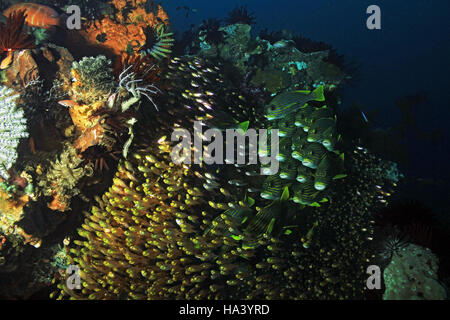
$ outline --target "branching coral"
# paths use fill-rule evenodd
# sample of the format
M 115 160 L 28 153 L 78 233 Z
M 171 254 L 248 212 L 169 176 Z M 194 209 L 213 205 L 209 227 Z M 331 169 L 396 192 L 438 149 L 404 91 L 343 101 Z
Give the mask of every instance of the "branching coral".
M 26 121 L 23 110 L 17 108 L 15 100 L 17 99 L 18 95 L 12 95 L 13 91 L 5 86 L 1 86 L 0 89 L 0 174 L 5 180 L 9 177 L 8 171 L 15 162 L 18 156 L 17 151 L 17 147 L 21 138 L 25 138 L 28 137 Z

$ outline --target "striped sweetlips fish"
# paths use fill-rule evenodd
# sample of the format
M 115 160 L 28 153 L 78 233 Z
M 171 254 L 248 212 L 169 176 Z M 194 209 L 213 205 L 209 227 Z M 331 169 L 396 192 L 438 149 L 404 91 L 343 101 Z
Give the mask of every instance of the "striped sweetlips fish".
M 311 101 L 325 101 L 324 92 L 324 86 L 319 86 L 313 91 L 302 90 L 285 92 L 276 96 L 266 107 L 265 114 L 266 118 L 270 121 L 283 118 L 287 115 L 295 113 L 302 107 L 306 104 Z

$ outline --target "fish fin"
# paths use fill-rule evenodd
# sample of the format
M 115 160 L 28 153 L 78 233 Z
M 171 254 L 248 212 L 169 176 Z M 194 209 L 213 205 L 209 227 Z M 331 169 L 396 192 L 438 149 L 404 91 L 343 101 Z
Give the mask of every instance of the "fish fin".
M 348 174 L 339 174 L 335 176 L 331 179 L 335 180 L 342 179 L 348 176 L 346 175 Z
M 232 238 L 237 241 L 238 241 L 242 240 L 240 236 L 238 235 L 231 235 L 231 239 Z
M 282 194 L 280 198 L 280 201 L 285 201 L 289 200 L 289 190 L 288 186 L 285 186 L 285 187 Z
M 322 85 L 318 87 L 313 91 L 311 93 L 313 99 L 311 100 L 320 101 L 325 101 L 324 90 L 324 86 Z
M 244 134 L 245 134 L 249 127 L 249 121 L 244 121 L 246 122 L 242 122 L 238 124 L 238 128 L 242 130 L 243 130 Z
M 310 204 L 309 205 L 309 206 L 314 207 L 321 207 L 321 206 L 318 202 L 314 202 Z
M 273 229 L 274 224 L 276 219 L 274 218 L 272 218 L 266 230 L 267 235 L 268 234 L 272 234 L 271 233 Z
M 322 203 L 330 201 L 328 199 L 324 197 L 323 199 L 318 202 Z
M 311 91 L 309 90 L 297 90 L 294 92 L 299 93 L 306 95 L 311 94 Z
M 251 197 L 247 197 L 247 201 L 248 207 L 252 207 L 255 203 L 255 199 Z

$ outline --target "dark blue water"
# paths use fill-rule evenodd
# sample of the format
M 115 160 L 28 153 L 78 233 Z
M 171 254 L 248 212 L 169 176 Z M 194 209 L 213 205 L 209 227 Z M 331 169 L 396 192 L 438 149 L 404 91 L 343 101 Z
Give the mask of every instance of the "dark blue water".
M 305 1 L 281 0 L 215 1 L 201 0 L 183 1 L 179 0 L 161 2 L 170 15 L 172 24 L 177 31 L 185 30 L 192 24 L 198 25 L 205 19 L 213 17 L 225 18 L 227 13 L 237 5 L 246 5 L 256 16 L 255 34 L 264 28 L 272 30 L 288 29 L 312 39 L 329 43 L 348 59 L 361 63 L 360 76 L 354 87 L 343 89 L 343 105 L 347 106 L 355 102 L 364 106 L 365 110 L 379 109 L 379 118 L 370 120 L 373 126 L 387 128 L 399 121 L 401 115 L 395 104 L 396 100 L 407 95 L 419 93 L 426 95 L 427 100 L 415 110 L 419 130 L 429 131 L 437 128 L 441 129 L 441 134 L 435 142 L 417 140 L 417 132 L 408 135 L 408 163 L 403 165 L 402 169 L 408 177 L 431 179 L 431 185 L 418 187 L 413 182 L 406 188 L 410 196 L 423 199 L 432 206 L 449 206 L 450 156 L 449 146 L 450 142 L 450 80 L 450 0 L 380 0 L 376 1 L 354 0 L 331 0 Z M 366 26 L 366 8 L 374 3 L 381 8 L 381 30 L 368 30 Z M 176 10 L 176 6 L 187 6 L 198 11 L 186 17 L 186 11 Z

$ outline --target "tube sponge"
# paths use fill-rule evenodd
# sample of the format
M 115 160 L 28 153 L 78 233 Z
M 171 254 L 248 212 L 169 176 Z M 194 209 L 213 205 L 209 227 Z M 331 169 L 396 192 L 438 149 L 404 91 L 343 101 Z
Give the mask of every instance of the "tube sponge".
M 12 95 L 13 90 L 4 86 L 0 86 L 0 176 L 6 179 L 9 177 L 7 172 L 15 162 L 18 155 L 16 150 L 19 143 L 20 139 L 28 137 L 26 122 L 26 118 L 24 116 L 24 111 L 18 108 L 15 101 L 19 94 Z

